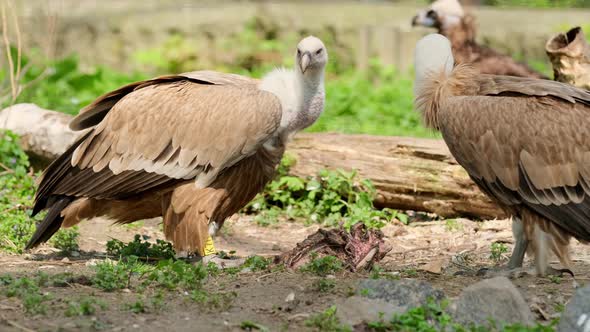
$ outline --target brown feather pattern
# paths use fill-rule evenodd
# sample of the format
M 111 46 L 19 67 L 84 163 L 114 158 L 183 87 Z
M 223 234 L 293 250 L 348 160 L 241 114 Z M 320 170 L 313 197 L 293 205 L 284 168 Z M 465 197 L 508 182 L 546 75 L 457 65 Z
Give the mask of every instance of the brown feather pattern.
M 509 212 L 523 220 L 527 237 L 531 238 L 535 225 L 553 236 L 551 247 L 565 265 L 571 263 L 567 249 L 570 236 L 585 242 L 590 241 L 590 139 L 586 129 L 590 124 L 590 92 L 557 82 L 505 76 L 481 75 L 467 65 L 458 65 L 449 76 L 442 73 L 434 73 L 415 101 L 422 111 L 426 124 L 440 130 L 452 154 L 484 192 L 494 199 Z
M 177 250 L 201 252 L 208 234 L 208 223 L 213 220 L 220 224 L 229 216 L 239 210 L 258 193 L 271 178 L 284 150 L 283 143 L 273 136 L 280 124 L 282 113 L 279 99 L 272 94 L 258 89 L 256 80 L 234 75 L 206 71 L 167 76 L 131 84 L 106 94 L 81 111 L 71 124 L 74 129 L 92 128 L 65 153 L 47 168 L 40 181 L 34 213 L 49 207 L 51 217 L 44 220 L 27 246 L 31 248 L 47 240 L 61 226 L 70 227 L 87 218 L 106 216 L 121 224 L 163 215 L 167 238 L 173 240 Z M 272 139 L 277 139 L 278 147 L 270 150 L 262 144 Z

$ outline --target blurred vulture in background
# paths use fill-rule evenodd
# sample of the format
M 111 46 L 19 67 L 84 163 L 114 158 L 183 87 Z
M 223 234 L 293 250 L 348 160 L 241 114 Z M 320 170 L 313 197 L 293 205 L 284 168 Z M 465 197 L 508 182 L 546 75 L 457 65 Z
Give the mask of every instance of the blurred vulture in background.
M 548 56 L 552 64 L 554 73 L 554 80 L 571 84 L 584 89 L 590 90 L 590 46 L 587 41 L 581 28 L 575 27 L 564 33 L 558 34 L 547 41 L 545 48 Z
M 26 248 L 32 248 L 46 241 L 61 227 L 69 227 L 92 217 L 105 216 L 119 223 L 129 223 L 139 220 L 162 216 L 165 235 L 179 252 L 203 254 L 209 235 L 217 232 L 225 220 L 248 203 L 272 177 L 285 149 L 285 145 L 292 135 L 314 123 L 324 109 L 324 73 L 328 55 L 324 44 L 316 37 L 307 37 L 297 45 L 294 70 L 276 69 L 259 80 L 237 75 L 206 71 L 167 76 L 131 84 L 104 95 L 82 110 L 69 126 L 75 130 L 89 129 L 80 139 L 44 171 L 36 194 L 33 215 L 45 209 L 49 212 L 38 226 Z
M 567 269 L 571 266 L 568 246 L 571 236 L 587 244 L 590 240 L 590 131 L 590 92 L 559 82 L 538 79 L 482 74 L 466 63 L 455 66 L 450 41 L 440 34 L 430 34 L 417 43 L 415 57 L 416 79 L 415 85 L 416 107 L 421 113 L 426 126 L 440 131 L 451 153 L 479 187 L 517 220 L 514 224 L 516 243 L 508 268 L 521 267 L 526 249 L 534 251 L 536 268 L 539 275 L 557 272 L 548 265 L 548 250 L 553 251 Z
M 476 35 L 475 18 L 470 14 L 465 13 L 460 3 L 456 0 L 437 0 L 431 4 L 428 8 L 419 12 L 412 20 L 412 25 L 429 27 L 437 29 L 439 34 L 446 36 L 451 41 L 454 58 L 457 63 L 471 63 L 474 68 L 485 74 L 507 75 L 512 76 L 540 78 L 546 78 L 545 76 L 535 71 L 523 63 L 518 62 L 506 55 L 500 53 L 488 47 L 481 45 L 476 42 Z

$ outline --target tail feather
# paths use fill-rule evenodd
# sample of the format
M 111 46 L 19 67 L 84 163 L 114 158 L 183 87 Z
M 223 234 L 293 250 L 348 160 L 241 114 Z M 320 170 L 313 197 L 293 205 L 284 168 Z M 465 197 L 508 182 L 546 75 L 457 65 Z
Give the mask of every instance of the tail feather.
M 70 197 L 60 197 L 50 208 L 47 214 L 41 223 L 37 225 L 37 229 L 25 247 L 26 250 L 33 248 L 49 240 L 60 228 L 64 219 L 61 215 L 62 210 L 66 208 L 74 199 Z

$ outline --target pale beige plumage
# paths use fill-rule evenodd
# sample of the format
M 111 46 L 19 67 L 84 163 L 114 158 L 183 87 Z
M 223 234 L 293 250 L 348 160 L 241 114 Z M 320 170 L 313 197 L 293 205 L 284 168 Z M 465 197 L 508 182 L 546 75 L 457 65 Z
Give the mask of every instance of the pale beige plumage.
M 590 92 L 562 83 L 545 80 L 480 74 L 468 65 L 458 65 L 451 69 L 443 67 L 450 60 L 445 56 L 451 52 L 448 40 L 440 35 L 432 34 L 419 41 L 416 52 L 417 71 L 416 106 L 422 111 L 426 124 L 440 131 L 452 154 L 484 192 L 494 199 L 504 208 L 523 222 L 526 241 L 532 241 L 532 250 L 547 246 L 536 232 L 535 227 L 551 235 L 548 246 L 568 268 L 571 261 L 567 247 L 571 236 L 586 242 L 590 241 L 590 144 L 590 136 L 584 128 L 590 126 Z M 536 253 L 538 273 L 545 274 L 547 269 L 545 253 Z
M 61 226 L 72 226 L 84 219 L 104 215 L 121 224 L 159 216 L 164 216 L 164 232 L 179 251 L 202 253 L 212 223 L 219 228 L 227 218 L 247 204 L 271 179 L 284 151 L 287 138 L 302 128 L 298 123 L 312 124 L 323 109 L 323 74 L 327 55 L 318 53 L 313 57 L 310 52 L 325 48 L 317 38 L 308 37 L 297 46 L 305 51 L 305 57 L 298 51 L 297 62 L 306 57 L 306 64 L 294 72 L 285 71 L 260 81 L 237 75 L 205 71 L 167 76 L 128 85 L 103 96 L 81 111 L 70 125 L 74 130 L 90 129 L 85 135 L 44 172 L 37 194 L 34 213 L 48 207 L 50 211 L 27 246 L 32 247 L 47 240 Z M 301 91 L 301 98 L 322 98 L 322 104 L 311 107 L 291 96 L 293 90 Z M 290 81 L 289 91 L 266 91 L 263 84 L 272 85 Z M 305 90 L 304 78 L 317 83 L 317 88 Z

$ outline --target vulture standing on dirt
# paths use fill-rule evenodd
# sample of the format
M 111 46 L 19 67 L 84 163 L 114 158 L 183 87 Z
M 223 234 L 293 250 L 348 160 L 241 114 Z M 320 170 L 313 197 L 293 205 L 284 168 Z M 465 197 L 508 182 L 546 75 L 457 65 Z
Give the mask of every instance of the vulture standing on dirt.
M 478 44 L 475 39 L 476 37 L 475 18 L 470 14 L 465 14 L 463 8 L 457 0 L 437 0 L 428 9 L 420 11 L 412 20 L 412 26 L 422 26 L 436 28 L 439 34 L 446 36 L 451 42 L 454 58 L 459 63 L 472 63 L 473 67 L 485 74 L 507 75 L 512 76 L 540 78 L 546 78 L 545 76 L 533 70 L 525 64 L 516 61 L 510 57 L 500 53 L 488 47 Z
M 122 224 L 162 216 L 165 235 L 179 252 L 204 254 L 204 248 L 210 234 L 215 234 L 227 218 L 242 208 L 271 180 L 285 150 L 285 144 L 297 132 L 313 124 L 323 111 L 325 97 L 324 88 L 324 72 L 329 57 L 321 39 L 311 36 L 300 41 L 297 47 L 294 70 L 276 69 L 259 80 L 232 74 L 204 71 L 161 77 L 128 85 L 102 96 L 81 111 L 69 125 L 74 130 L 89 130 L 80 139 L 43 172 L 35 200 L 33 215 L 46 208 L 48 212 L 25 248 L 32 248 L 46 241 L 61 227 L 70 227 L 89 217 L 104 216 Z
M 453 156 L 483 191 L 520 222 L 513 223 L 516 243 L 508 268 L 521 267 L 525 252 L 530 245 L 535 255 L 536 270 L 539 275 L 556 272 L 548 264 L 548 250 L 553 251 L 566 268 L 572 266 L 567 247 L 571 236 L 585 243 L 590 240 L 590 135 L 587 129 L 590 125 L 590 92 L 559 82 L 538 79 L 482 74 L 467 64 L 455 65 L 449 40 L 440 34 L 430 34 L 417 43 L 415 57 L 416 79 L 415 86 L 416 108 L 421 111 L 426 126 L 440 131 Z

